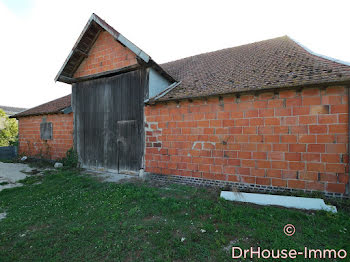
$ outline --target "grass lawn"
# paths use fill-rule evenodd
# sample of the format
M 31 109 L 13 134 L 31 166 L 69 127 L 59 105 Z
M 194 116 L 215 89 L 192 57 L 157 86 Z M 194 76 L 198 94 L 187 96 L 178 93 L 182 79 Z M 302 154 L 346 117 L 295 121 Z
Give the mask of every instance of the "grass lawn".
M 41 177 L 30 177 L 25 180 L 25 186 L 0 192 L 0 211 L 7 211 L 7 217 L 0 221 L 0 261 L 158 261 L 232 261 L 231 246 L 246 248 L 259 246 L 263 249 L 292 249 L 303 250 L 305 246 L 311 248 L 344 249 L 350 253 L 350 220 L 348 211 L 342 210 L 336 214 L 321 212 L 307 212 L 271 207 L 263 207 L 246 204 L 240 204 L 218 199 L 219 191 L 176 185 L 156 187 L 146 183 L 128 183 L 122 184 L 102 183 L 91 177 L 80 175 L 78 171 L 70 170 L 59 170 Z M 293 224 L 296 228 L 296 233 L 289 237 L 282 232 L 285 224 Z M 296 261 L 305 261 L 301 256 Z M 291 261 L 287 259 L 277 261 Z M 37 185 L 39 179 L 42 183 Z

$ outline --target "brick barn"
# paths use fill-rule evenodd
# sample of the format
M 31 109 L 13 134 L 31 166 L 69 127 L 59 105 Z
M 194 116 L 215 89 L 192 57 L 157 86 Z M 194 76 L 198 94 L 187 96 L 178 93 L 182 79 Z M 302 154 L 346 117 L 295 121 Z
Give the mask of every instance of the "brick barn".
M 73 145 L 73 114 L 71 108 L 71 95 L 69 95 L 50 102 L 46 103 L 11 116 L 18 119 L 19 129 L 19 146 L 18 150 L 19 154 L 34 158 L 57 159 L 64 157 L 66 153 Z
M 306 191 L 320 191 L 326 194 L 340 196 L 349 195 L 349 170 L 348 166 L 349 138 L 349 106 L 350 66 L 342 62 L 329 59 L 313 53 L 286 36 L 194 56 L 159 65 L 152 58 L 93 13 L 55 79 L 72 85 L 72 108 L 74 116 L 74 146 L 78 153 L 82 167 L 136 173 L 144 170 L 153 179 L 199 184 L 228 185 L 259 191 L 301 190 Z M 20 141 L 25 145 L 25 132 L 35 119 L 38 126 L 43 116 L 20 118 Z M 66 117 L 71 128 L 72 114 L 65 115 L 60 112 L 50 117 Z M 67 130 L 67 141 L 72 141 L 68 137 L 72 130 Z M 61 149 L 64 143 L 58 143 Z M 47 122 L 52 120 L 47 116 Z

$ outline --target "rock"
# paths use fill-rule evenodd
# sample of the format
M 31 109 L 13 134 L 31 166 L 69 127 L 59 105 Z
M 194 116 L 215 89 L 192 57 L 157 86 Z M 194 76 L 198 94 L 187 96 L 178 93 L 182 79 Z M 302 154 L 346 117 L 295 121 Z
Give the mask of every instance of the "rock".
M 26 155 L 25 157 L 24 155 L 21 159 L 21 161 L 26 161 L 27 159 Z
M 139 177 L 142 179 L 144 179 L 145 178 L 144 169 L 140 169 L 139 173 Z
M 7 215 L 5 211 L 4 213 L 0 213 L 0 220 L 4 219 L 6 216 Z
M 63 166 L 63 164 L 58 162 L 57 162 L 54 164 L 54 168 L 62 168 Z

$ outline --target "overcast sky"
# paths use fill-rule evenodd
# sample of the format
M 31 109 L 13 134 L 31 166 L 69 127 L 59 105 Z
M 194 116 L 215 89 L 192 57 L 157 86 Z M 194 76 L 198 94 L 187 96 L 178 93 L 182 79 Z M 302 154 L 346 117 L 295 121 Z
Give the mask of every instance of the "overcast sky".
M 349 19 L 350 1 L 329 0 L 277 1 L 232 1 L 203 1 L 178 0 L 170 1 L 144 1 L 64 0 L 55 1 L 35 0 L 0 0 L 1 39 L 0 44 L 0 83 L 1 87 L 0 105 L 23 107 L 32 107 L 71 93 L 70 85 L 54 82 L 54 78 L 70 51 L 90 16 L 94 12 L 146 52 L 158 63 L 166 62 L 193 55 L 280 36 L 288 35 L 315 52 L 346 61 L 350 61 L 350 46 Z

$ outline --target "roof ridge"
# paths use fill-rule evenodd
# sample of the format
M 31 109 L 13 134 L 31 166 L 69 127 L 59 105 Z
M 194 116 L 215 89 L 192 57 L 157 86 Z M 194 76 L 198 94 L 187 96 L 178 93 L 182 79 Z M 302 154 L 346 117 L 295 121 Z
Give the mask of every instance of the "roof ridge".
M 206 96 L 272 88 L 281 88 L 312 85 L 320 84 L 324 85 L 337 84 L 350 84 L 350 65 L 334 59 L 319 55 L 306 49 L 300 45 L 286 34 L 285 36 L 260 41 L 201 54 L 165 63 L 160 65 L 166 70 L 183 82 L 159 100 L 162 101 Z
M 258 44 L 264 42 L 276 40 L 279 39 L 288 38 L 292 39 L 287 35 L 283 35 L 278 37 L 267 39 L 257 41 L 244 44 L 231 47 L 224 48 L 212 51 L 210 51 L 194 55 L 186 57 L 181 58 L 179 59 L 173 60 L 160 64 L 160 66 L 166 65 L 166 64 L 175 62 L 199 56 L 213 53 L 230 49 L 233 49 L 238 48 L 255 44 Z

